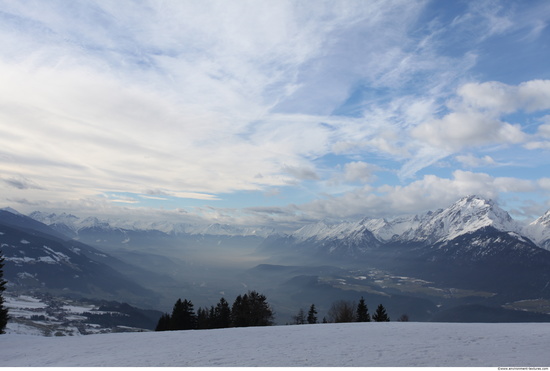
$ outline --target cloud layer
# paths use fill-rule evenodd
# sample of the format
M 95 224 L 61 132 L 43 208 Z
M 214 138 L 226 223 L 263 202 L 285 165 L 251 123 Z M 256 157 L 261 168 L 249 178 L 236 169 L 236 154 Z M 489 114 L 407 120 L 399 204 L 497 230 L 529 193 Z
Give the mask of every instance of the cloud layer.
M 550 148 L 550 77 L 529 76 L 524 82 L 500 81 L 486 71 L 476 70 L 488 43 L 519 40 L 537 47 L 544 38 L 550 8 L 543 1 L 534 5 L 538 12 L 514 2 L 510 8 L 491 1 L 453 7 L 422 1 L 321 1 L 313 5 L 294 1 L 263 2 L 185 1 L 71 1 L 0 2 L 0 178 L 6 207 L 75 207 L 114 211 L 119 204 L 192 211 L 207 218 L 260 220 L 266 215 L 289 218 L 352 217 L 362 213 L 391 214 L 400 208 L 410 213 L 473 192 L 497 198 L 506 193 L 533 193 L 538 200 L 548 194 L 536 176 L 491 175 L 488 169 L 509 166 L 511 152 L 520 151 L 523 159 Z M 233 207 L 247 191 L 267 195 L 261 204 L 241 210 Z M 483 168 L 484 173 L 471 173 L 472 168 Z

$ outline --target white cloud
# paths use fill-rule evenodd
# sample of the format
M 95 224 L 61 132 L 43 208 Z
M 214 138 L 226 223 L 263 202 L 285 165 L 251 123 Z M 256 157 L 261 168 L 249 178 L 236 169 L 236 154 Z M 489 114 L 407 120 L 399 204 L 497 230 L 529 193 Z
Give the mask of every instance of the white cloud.
M 456 170 L 451 178 L 443 178 L 433 175 L 426 175 L 421 179 L 404 186 L 393 186 L 387 185 L 376 188 L 369 187 L 359 188 L 339 196 L 317 200 L 310 203 L 298 206 L 300 211 L 313 218 L 318 218 L 324 215 L 330 215 L 335 218 L 350 218 L 363 216 L 380 217 L 388 217 L 410 213 L 415 213 L 445 207 L 467 194 L 475 194 L 493 199 L 498 199 L 500 193 L 507 192 L 532 192 L 537 190 L 540 185 L 533 181 L 506 177 L 494 177 L 488 174 Z
M 453 112 L 446 115 L 441 119 L 435 120 L 421 124 L 412 130 L 412 135 L 417 139 L 442 149 L 453 152 L 466 148 L 498 143 L 520 143 L 524 140 L 525 136 L 519 125 L 513 125 L 501 121 L 481 112 L 465 111 L 467 112 Z
M 546 191 L 550 191 L 550 178 L 542 178 L 538 180 L 538 184 L 540 187 Z
M 420 9 L 410 1 L 382 2 L 325 2 L 319 6 L 311 7 L 292 2 L 262 3 L 237 2 L 230 5 L 214 0 L 208 4 L 192 2 L 146 2 L 140 5 L 132 2 L 87 2 L 68 7 L 61 3 L 34 3 L 33 7 L 11 2 L 5 10 L 14 18 L 29 22 L 0 26 L 11 38 L 1 38 L 0 73 L 6 78 L 0 88 L 2 103 L 0 148 L 12 161 L 1 164 L 6 175 L 14 177 L 17 168 L 24 169 L 21 174 L 49 186 L 52 191 L 61 187 L 50 175 L 54 173 L 64 181 L 65 197 L 76 199 L 108 191 L 139 193 L 144 189 L 162 189 L 172 195 L 214 200 L 214 194 L 289 184 L 291 180 L 287 173 L 299 179 L 319 179 L 311 160 L 329 153 L 335 141 L 348 141 L 360 131 L 371 137 L 376 130 L 368 130 L 356 119 L 346 118 L 332 119 L 324 115 L 274 113 L 273 108 L 286 101 L 305 106 L 311 96 L 329 112 L 340 104 L 357 77 L 365 73 L 357 62 L 364 59 L 359 49 L 347 49 L 347 35 L 374 32 L 396 45 L 406 38 L 406 26 Z M 401 18 L 400 26 L 388 32 L 379 32 L 397 17 Z M 383 43 L 377 46 L 363 41 L 370 55 L 378 54 Z M 322 81 L 327 94 L 324 98 L 314 81 Z M 391 143 L 376 143 L 380 147 L 392 150 Z M 327 79 L 327 68 L 336 79 Z M 40 162 L 45 166 L 23 166 Z M 350 73 L 350 65 L 359 69 Z M 404 8 L 412 11 L 395 13 Z
M 539 135 L 546 138 L 550 138 L 550 115 L 548 115 L 543 118 L 543 120 L 544 124 L 540 125 L 538 128 L 538 135 Z
M 474 153 L 477 146 L 526 143 L 525 148 L 548 148 L 543 138 L 550 138 L 548 122 L 539 127 L 538 136 L 526 136 L 519 126 L 505 122 L 502 115 L 521 110 L 532 112 L 549 108 L 549 80 L 532 80 L 515 86 L 494 82 L 461 84 L 478 59 L 473 49 L 454 57 L 440 52 L 450 33 L 468 30 L 467 45 L 477 45 L 491 35 L 504 34 L 519 27 L 513 14 L 492 6 L 468 5 L 468 13 L 449 24 L 439 24 L 439 17 L 418 29 L 418 19 L 429 4 L 425 1 L 320 1 L 314 5 L 292 1 L 263 2 L 187 1 L 99 1 L 77 2 L 68 7 L 63 1 L 3 2 L 0 17 L 0 103 L 0 171 L 7 188 L 3 198 L 53 205 L 78 204 L 110 211 L 113 203 L 104 194 L 134 194 L 136 199 L 191 198 L 207 202 L 235 192 L 277 190 L 306 181 L 330 182 L 336 176 L 349 183 L 371 183 L 377 170 L 372 164 L 381 159 L 392 165 L 402 180 L 413 177 L 418 171 L 466 148 L 473 153 L 455 158 L 468 166 L 490 165 L 492 158 Z M 363 210 L 359 201 L 373 189 L 364 187 L 342 195 L 351 210 Z M 354 105 L 354 117 L 338 116 L 348 104 Z M 378 196 L 369 195 L 366 204 L 383 206 Z M 203 212 L 223 219 L 232 213 Z M 531 27 L 540 34 L 541 16 Z M 327 165 L 335 156 L 342 167 Z M 433 185 L 447 186 L 435 176 Z M 338 214 L 340 207 L 327 201 Z M 427 187 L 430 177 L 421 179 Z M 313 187 L 325 191 L 322 184 Z
M 543 149 L 550 149 L 550 141 L 531 141 L 533 142 L 529 142 L 524 145 L 525 148 L 530 150 Z
M 377 167 L 367 163 L 359 161 L 351 162 L 344 165 L 344 180 L 348 182 L 357 182 L 368 183 L 374 180 L 374 172 L 378 169 Z
M 473 168 L 478 167 L 490 166 L 494 166 L 498 163 L 490 156 L 486 155 L 482 157 L 478 157 L 470 153 L 464 155 L 457 155 L 455 159 L 465 166 Z
M 462 99 L 464 104 L 477 109 L 494 111 L 497 114 L 511 113 L 520 110 L 525 110 L 530 112 L 550 109 L 550 80 L 531 80 L 520 84 L 516 86 L 509 85 L 494 81 L 482 83 L 469 83 L 464 85 L 458 90 L 458 94 Z

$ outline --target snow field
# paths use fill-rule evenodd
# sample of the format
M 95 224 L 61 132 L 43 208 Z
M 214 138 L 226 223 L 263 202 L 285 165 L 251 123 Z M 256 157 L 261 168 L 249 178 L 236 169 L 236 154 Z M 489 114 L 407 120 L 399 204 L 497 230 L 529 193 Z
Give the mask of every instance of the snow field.
M 550 367 L 550 355 L 547 348 L 550 343 L 550 323 L 510 323 L 488 324 L 391 322 L 387 323 L 358 323 L 305 325 L 185 331 L 130 333 L 90 335 L 78 337 L 44 337 L 10 334 L 0 336 L 0 365 L 4 366 L 160 366 L 347 366 L 370 367 L 392 366 L 397 367 L 435 367 L 439 366 L 454 367 L 466 366 L 489 367 Z

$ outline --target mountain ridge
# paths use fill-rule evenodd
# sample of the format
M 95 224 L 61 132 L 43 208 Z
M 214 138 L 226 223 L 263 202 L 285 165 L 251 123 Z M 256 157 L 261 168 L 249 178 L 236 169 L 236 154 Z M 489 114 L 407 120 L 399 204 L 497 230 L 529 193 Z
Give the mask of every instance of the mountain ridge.
M 397 241 L 412 241 L 433 243 L 451 239 L 486 226 L 492 226 L 501 231 L 511 231 L 527 237 L 543 248 L 550 249 L 550 210 L 544 215 L 526 226 L 522 226 L 492 200 L 473 195 L 467 195 L 446 208 L 415 215 L 400 216 L 390 219 L 365 217 L 360 220 L 331 223 L 324 220 L 314 223 L 304 225 L 294 231 L 285 233 L 275 231 L 273 228 L 262 226 L 239 226 L 216 223 L 202 225 L 168 222 L 146 222 L 118 220 L 102 220 L 96 217 L 80 218 L 71 214 L 44 213 L 39 211 L 33 212 L 28 216 L 47 225 L 60 232 L 76 239 L 80 231 L 92 228 L 125 231 L 157 231 L 170 235 L 250 236 L 264 238 L 275 235 L 286 235 L 302 242 L 309 239 L 319 241 L 331 239 L 336 240 L 355 238 L 360 240 L 366 231 L 372 233 L 375 239 L 382 243 Z

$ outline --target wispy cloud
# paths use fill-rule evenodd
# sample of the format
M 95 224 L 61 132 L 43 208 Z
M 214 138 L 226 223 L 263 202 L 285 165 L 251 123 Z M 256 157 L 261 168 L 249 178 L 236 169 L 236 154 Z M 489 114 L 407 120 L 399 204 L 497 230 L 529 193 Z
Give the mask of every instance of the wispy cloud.
M 338 209 L 336 200 L 350 206 L 350 215 L 363 209 L 357 204 L 377 205 L 378 200 L 400 199 L 400 194 L 415 195 L 415 187 L 446 187 L 445 176 L 420 174 L 438 161 L 452 155 L 465 166 L 489 165 L 491 157 L 476 151 L 487 146 L 514 146 L 529 150 L 548 149 L 547 123 L 537 120 L 538 130 L 528 130 L 524 123 L 511 120 L 509 114 L 544 114 L 550 100 L 549 80 L 534 78 L 517 83 L 488 80 L 480 82 L 473 71 L 489 40 L 510 35 L 535 42 L 543 36 L 550 16 L 544 2 L 536 4 L 537 14 L 516 2 L 510 7 L 496 0 L 450 6 L 424 1 L 396 0 L 392 1 L 320 1 L 313 4 L 295 1 L 141 1 L 58 1 L 0 2 L 0 168 L 8 199 L 64 206 L 81 203 L 84 208 L 107 210 L 113 203 L 176 200 L 220 201 L 234 193 L 256 191 L 265 194 L 314 183 L 309 194 L 333 194 L 334 200 L 304 200 L 300 209 L 318 215 Z M 213 218 L 241 215 L 267 215 L 272 205 L 261 205 L 252 213 L 202 211 L 197 213 Z M 401 184 L 388 184 L 387 199 L 369 194 L 384 188 L 378 172 L 397 173 Z M 456 175 L 451 181 L 453 195 L 467 189 Z M 293 215 L 287 208 L 276 217 Z M 126 195 L 112 199 L 105 194 Z

